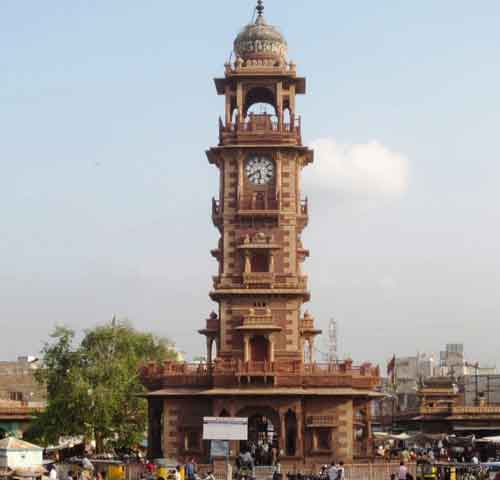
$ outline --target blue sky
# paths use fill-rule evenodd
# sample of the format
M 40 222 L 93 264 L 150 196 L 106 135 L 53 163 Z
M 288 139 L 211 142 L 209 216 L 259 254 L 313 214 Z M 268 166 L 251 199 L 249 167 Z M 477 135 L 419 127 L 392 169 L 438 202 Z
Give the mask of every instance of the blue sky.
M 5 358 L 37 351 L 56 322 L 84 329 L 118 316 L 129 318 L 139 327 L 173 338 L 190 356 L 202 352 L 203 340 L 194 334 L 213 307 L 207 295 L 216 265 L 209 252 L 217 243 L 217 232 L 210 223 L 210 201 L 217 191 L 217 173 L 207 162 L 203 151 L 217 142 L 217 118 L 223 111 L 223 100 L 215 95 L 212 77 L 222 75 L 235 35 L 251 18 L 254 1 L 183 2 L 110 0 L 86 2 L 3 0 L 0 9 L 0 318 Z M 498 126 L 500 122 L 499 2 L 484 1 L 355 2 L 266 0 L 267 21 L 280 26 L 288 40 L 290 56 L 308 79 L 308 95 L 299 100 L 306 142 L 318 147 L 315 166 L 305 174 L 304 193 L 311 200 L 312 218 L 303 240 L 313 253 L 305 268 L 311 276 L 312 301 L 308 307 L 324 329 L 332 315 L 340 322 L 341 351 L 359 360 L 383 361 L 390 356 L 437 350 L 446 342 L 464 341 L 469 359 L 500 364 L 497 351 L 500 307 L 500 254 Z

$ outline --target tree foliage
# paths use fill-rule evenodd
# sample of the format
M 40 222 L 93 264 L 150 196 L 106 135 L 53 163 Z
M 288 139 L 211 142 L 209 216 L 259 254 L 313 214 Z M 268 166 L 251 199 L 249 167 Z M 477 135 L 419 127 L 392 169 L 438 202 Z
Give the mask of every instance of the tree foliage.
M 32 439 L 45 444 L 56 443 L 61 436 L 82 436 L 95 439 L 98 451 L 102 451 L 105 442 L 111 442 L 116 448 L 128 447 L 142 439 L 146 428 L 147 414 L 146 400 L 141 396 L 146 392 L 139 379 L 139 365 L 151 360 L 158 361 L 175 358 L 176 354 L 170 342 L 136 330 L 127 322 L 114 322 L 86 331 L 81 342 L 77 344 L 74 331 L 64 327 L 57 327 L 42 350 L 43 367 L 36 372 L 37 380 L 47 387 L 48 403 L 47 408 L 36 420 L 30 433 Z

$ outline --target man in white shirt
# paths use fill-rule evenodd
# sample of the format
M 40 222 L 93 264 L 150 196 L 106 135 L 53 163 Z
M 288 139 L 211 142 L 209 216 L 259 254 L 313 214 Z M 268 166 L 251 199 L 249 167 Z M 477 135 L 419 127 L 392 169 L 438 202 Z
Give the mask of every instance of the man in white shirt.
M 328 470 L 328 476 L 329 480 L 337 480 L 338 470 L 334 462 L 332 462 L 330 467 Z
M 56 466 L 52 466 L 49 473 L 49 480 L 57 480 L 57 471 L 55 467 Z

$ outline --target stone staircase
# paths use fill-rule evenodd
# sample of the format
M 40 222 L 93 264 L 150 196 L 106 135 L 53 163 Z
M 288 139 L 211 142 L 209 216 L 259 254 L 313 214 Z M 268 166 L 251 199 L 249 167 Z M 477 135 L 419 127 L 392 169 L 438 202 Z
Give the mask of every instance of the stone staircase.
M 271 480 L 273 476 L 274 468 L 275 467 L 269 466 L 259 466 L 255 467 L 255 480 Z

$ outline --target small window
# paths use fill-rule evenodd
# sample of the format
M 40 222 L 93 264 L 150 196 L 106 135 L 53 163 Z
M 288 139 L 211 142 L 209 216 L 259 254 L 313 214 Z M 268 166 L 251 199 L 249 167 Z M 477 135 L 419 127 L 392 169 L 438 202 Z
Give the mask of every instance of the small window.
M 319 450 L 331 450 L 331 431 L 330 429 L 320 428 L 322 429 L 318 429 L 318 446 Z
M 185 432 L 184 443 L 185 451 L 201 451 L 201 433 L 197 430 L 190 430 Z
M 10 392 L 9 396 L 10 400 L 15 401 L 23 401 L 23 396 L 22 392 Z
M 252 272 L 257 273 L 263 273 L 269 271 L 269 258 L 268 254 L 264 253 L 253 253 L 251 260 L 251 264 Z

